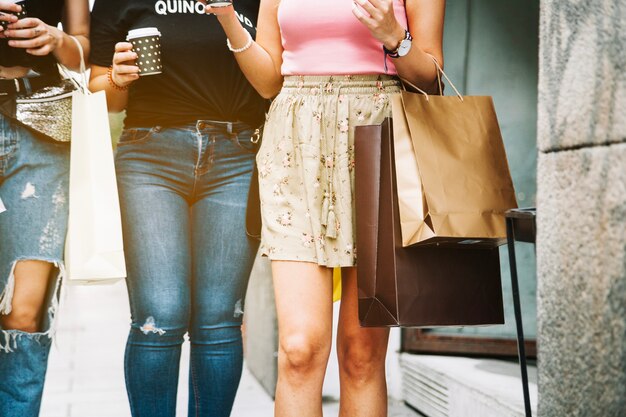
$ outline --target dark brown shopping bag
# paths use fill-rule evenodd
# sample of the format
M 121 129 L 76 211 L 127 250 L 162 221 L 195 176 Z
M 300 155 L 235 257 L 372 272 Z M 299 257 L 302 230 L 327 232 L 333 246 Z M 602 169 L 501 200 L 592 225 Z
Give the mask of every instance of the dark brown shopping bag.
M 504 213 L 508 210 L 517 207 L 516 199 L 502 138 L 492 98 L 487 96 L 461 96 L 449 79 L 447 80 L 458 96 L 435 96 L 405 91 L 391 99 L 396 147 L 401 151 L 395 155 L 398 175 L 398 189 L 403 245 L 477 243 L 501 245 L 506 237 Z M 440 67 L 436 64 L 440 73 L 446 77 Z
M 358 260 L 357 267 L 359 302 L 359 317 L 362 326 L 448 326 L 502 324 L 504 320 L 498 248 L 487 244 L 444 246 L 433 245 L 403 247 L 402 242 L 396 189 L 392 122 L 387 118 L 382 125 L 357 127 L 355 135 L 356 180 L 355 185 Z
M 246 213 L 246 234 L 250 237 L 259 240 L 261 239 L 262 222 L 260 208 L 259 178 L 258 177 L 258 168 L 255 162 L 249 189 Z

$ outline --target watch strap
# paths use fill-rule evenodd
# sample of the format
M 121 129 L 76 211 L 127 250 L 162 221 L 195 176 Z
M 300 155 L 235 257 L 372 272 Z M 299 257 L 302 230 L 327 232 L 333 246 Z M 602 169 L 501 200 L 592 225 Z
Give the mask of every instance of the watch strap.
M 385 54 L 385 56 L 388 56 L 392 58 L 397 58 L 400 56 L 398 52 L 403 41 L 406 40 L 412 40 L 412 36 L 408 30 L 405 30 L 405 37 L 399 42 L 397 47 L 393 50 L 391 50 L 387 49 L 383 44 L 383 50 Z

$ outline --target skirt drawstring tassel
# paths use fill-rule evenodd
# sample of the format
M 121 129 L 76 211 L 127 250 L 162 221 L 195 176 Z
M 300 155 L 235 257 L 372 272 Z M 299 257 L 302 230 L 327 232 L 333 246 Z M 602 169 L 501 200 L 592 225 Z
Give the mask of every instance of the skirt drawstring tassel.
M 334 206 L 331 205 L 329 208 L 326 229 L 326 237 L 332 239 L 338 238 L 337 237 L 337 225 L 336 216 L 334 210 Z

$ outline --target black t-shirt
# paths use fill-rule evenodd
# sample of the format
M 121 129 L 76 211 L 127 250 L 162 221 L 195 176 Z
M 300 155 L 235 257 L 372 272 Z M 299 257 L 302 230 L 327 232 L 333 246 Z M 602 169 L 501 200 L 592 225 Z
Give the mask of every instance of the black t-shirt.
M 25 49 L 9 47 L 6 39 L 0 39 L 0 66 L 8 67 L 15 66 L 33 67 L 37 72 L 44 73 L 48 73 L 56 70 L 55 66 L 56 60 L 52 54 L 44 57 L 38 57 L 26 53 Z M 64 7 L 64 0 L 28 0 L 26 5 L 27 9 L 27 16 L 38 18 L 47 24 L 56 27 L 61 20 Z
M 201 119 L 228 121 L 241 121 L 255 127 L 263 123 L 267 101 L 261 98 L 244 77 L 233 55 L 226 46 L 226 37 L 215 16 L 206 15 L 202 4 L 193 0 L 96 0 L 92 11 L 91 30 L 91 63 L 106 67 L 111 66 L 115 43 L 125 40 L 129 30 L 155 26 L 161 33 L 161 58 L 164 71 L 160 74 L 141 77 L 130 86 L 126 123 L 126 127 L 171 126 L 186 124 Z M 256 33 L 256 23 L 259 7 L 259 0 L 238 0 L 236 4 L 237 13 L 243 25 L 254 37 Z

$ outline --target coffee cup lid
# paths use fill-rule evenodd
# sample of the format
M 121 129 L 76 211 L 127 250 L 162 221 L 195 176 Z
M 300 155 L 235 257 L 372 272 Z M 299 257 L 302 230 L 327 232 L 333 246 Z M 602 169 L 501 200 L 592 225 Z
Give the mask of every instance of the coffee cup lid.
M 159 28 L 153 27 L 145 27 L 147 28 L 142 28 L 134 29 L 129 31 L 127 36 L 127 40 L 135 39 L 137 38 L 149 36 L 161 36 L 161 34 L 158 29 Z

